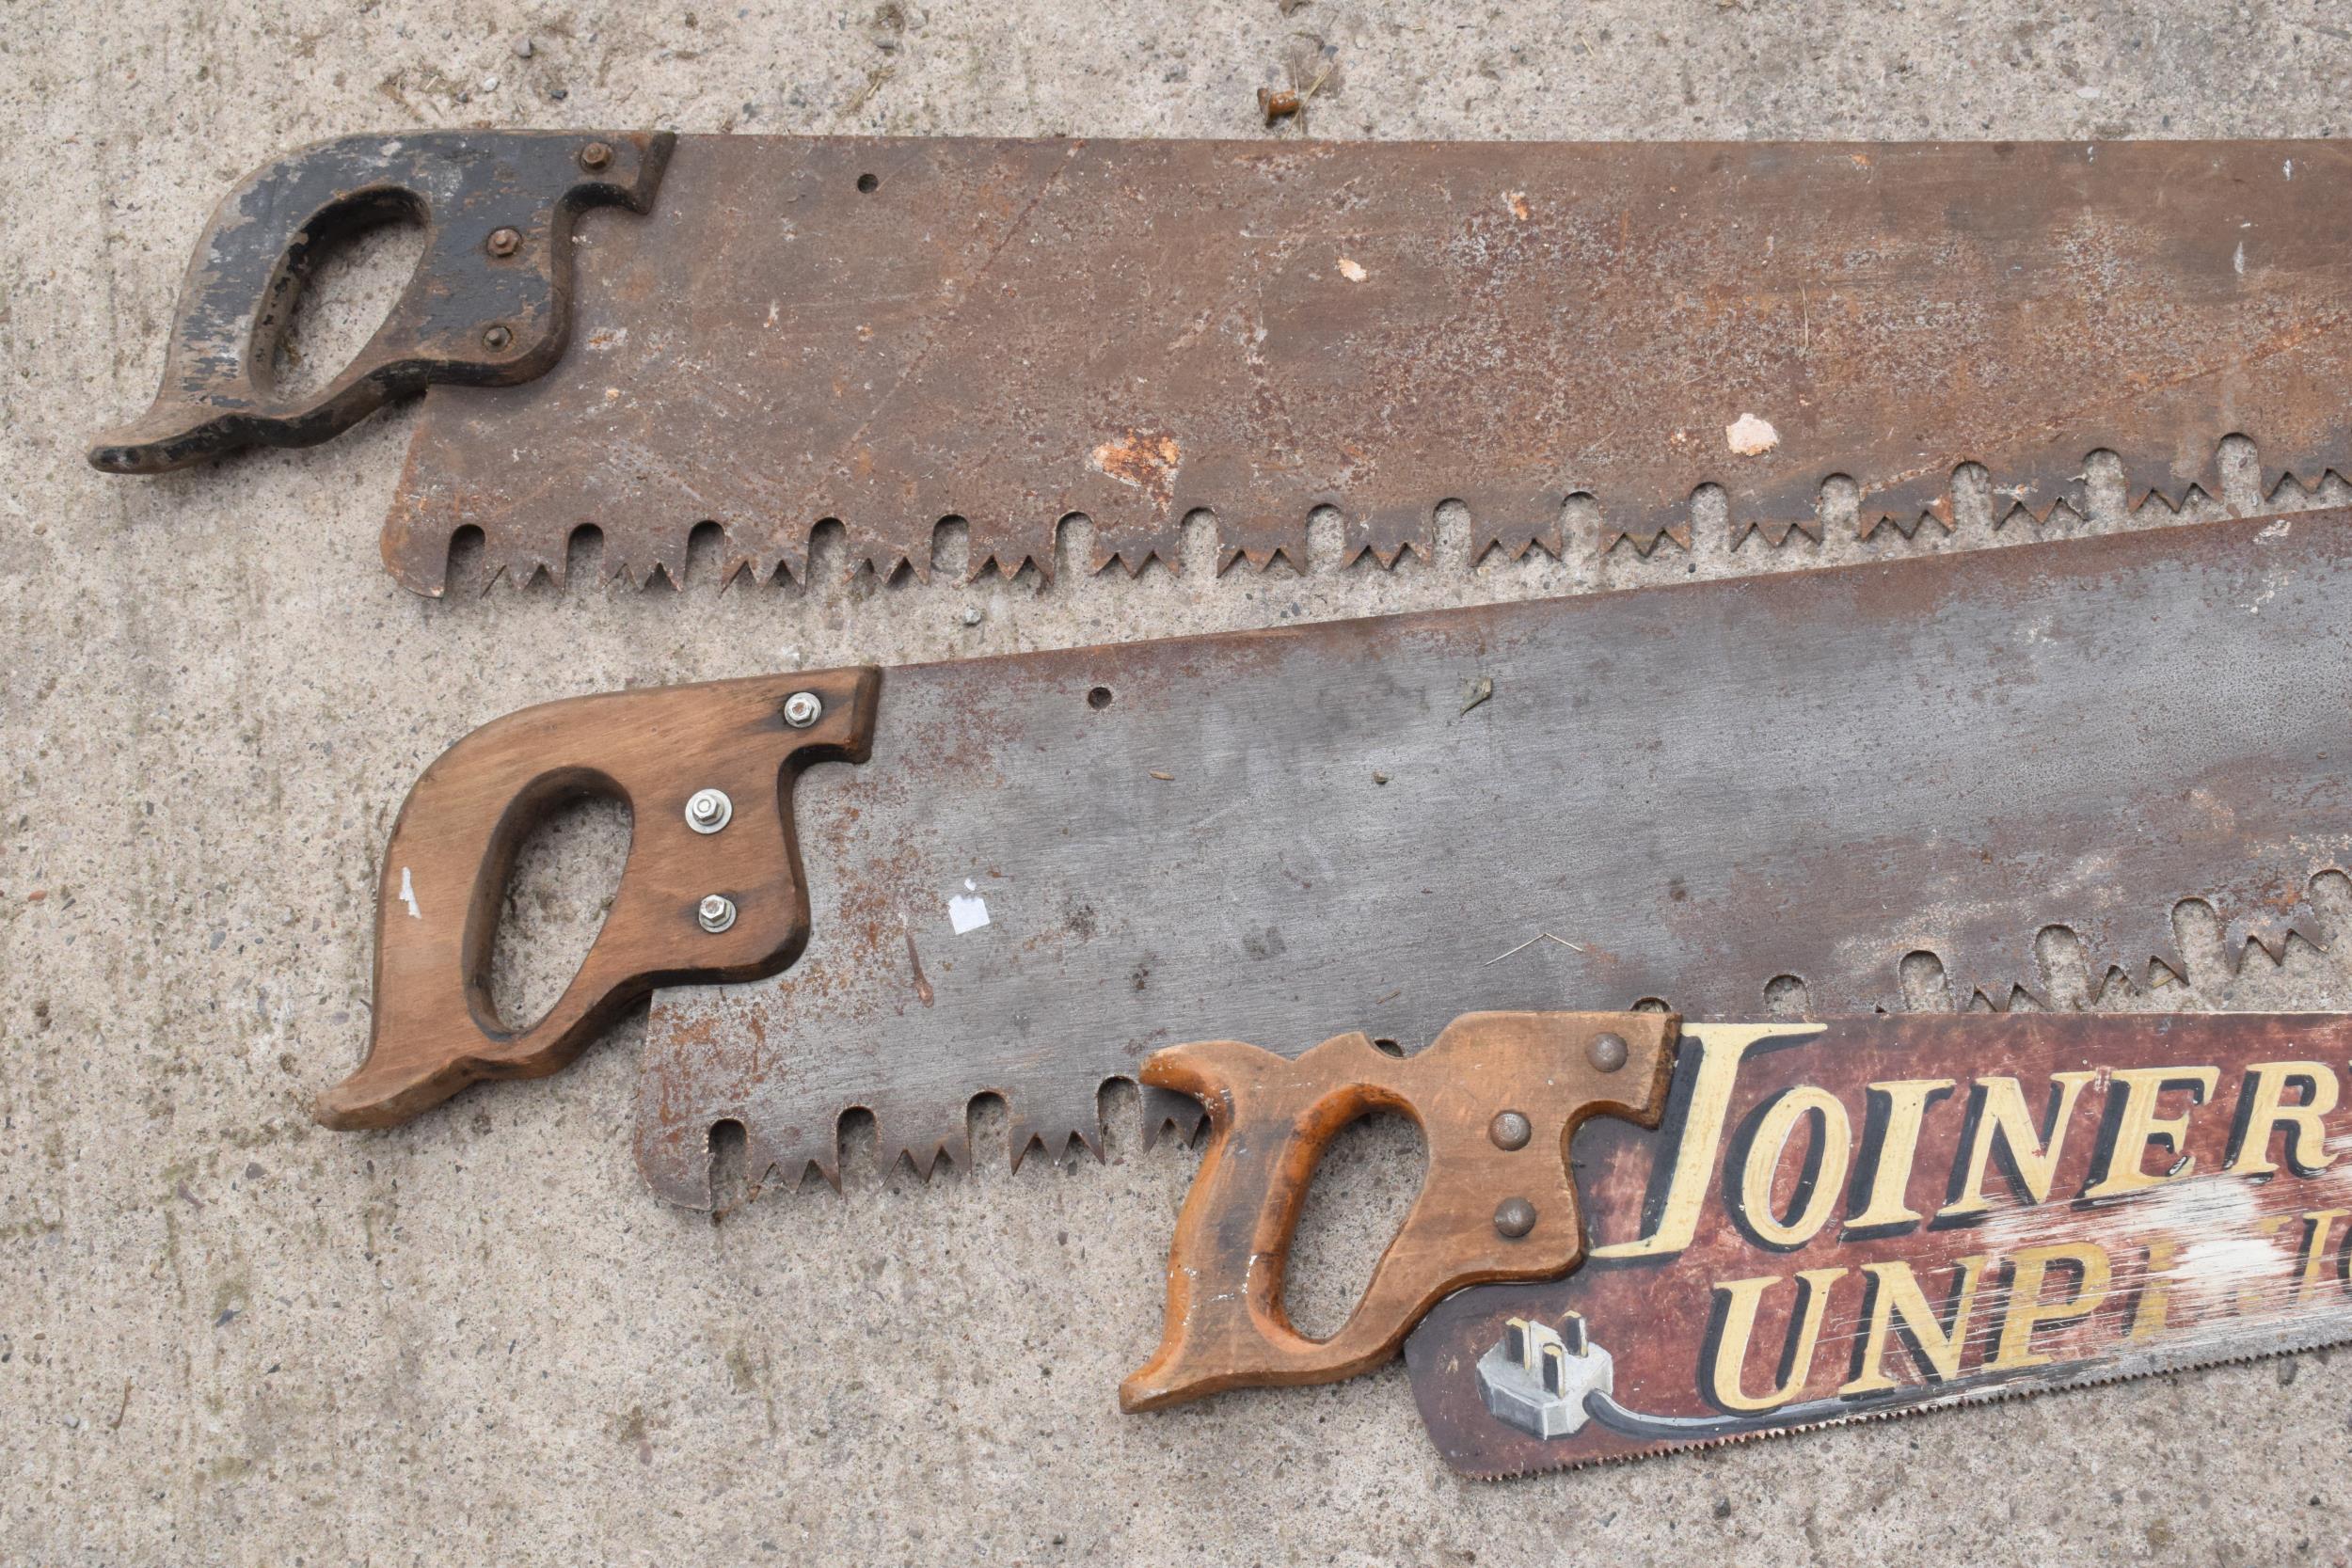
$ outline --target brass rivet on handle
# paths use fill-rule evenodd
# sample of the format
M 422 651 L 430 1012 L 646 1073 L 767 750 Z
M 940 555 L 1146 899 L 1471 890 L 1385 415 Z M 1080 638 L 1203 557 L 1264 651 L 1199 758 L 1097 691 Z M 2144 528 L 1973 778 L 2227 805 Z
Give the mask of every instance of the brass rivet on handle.
M 603 141 L 591 141 L 579 153 L 579 161 L 582 167 L 591 171 L 601 170 L 611 164 L 613 155 L 612 149 Z
M 1497 1114 L 1490 1123 L 1489 1135 L 1495 1146 L 1506 1151 L 1523 1148 L 1532 1138 L 1532 1126 L 1527 1116 L 1514 1110 L 1506 1110 Z
M 1505 1239 L 1520 1239 L 1529 1234 L 1535 1226 L 1537 1215 L 1534 1206 L 1524 1197 L 1515 1196 L 1506 1199 L 1496 1208 L 1493 1223 L 1498 1233 Z
M 481 340 L 485 348 L 493 352 L 503 351 L 512 342 L 512 331 L 504 325 L 494 325 L 485 329 Z
M 1614 1072 L 1625 1066 L 1629 1054 L 1627 1043 L 1622 1037 L 1613 1033 L 1603 1033 L 1594 1037 L 1588 1044 L 1587 1053 L 1588 1061 L 1595 1069 L 1604 1073 Z
M 518 230 L 511 227 L 501 227 L 491 232 L 485 245 L 490 256 L 500 258 L 513 257 L 520 248 L 521 237 Z

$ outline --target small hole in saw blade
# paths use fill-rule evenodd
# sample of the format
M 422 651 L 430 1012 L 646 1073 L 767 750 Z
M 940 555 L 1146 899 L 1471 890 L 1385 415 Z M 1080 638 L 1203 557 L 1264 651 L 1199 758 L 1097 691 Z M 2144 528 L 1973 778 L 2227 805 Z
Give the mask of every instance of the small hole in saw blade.
M 1089 689 L 1086 699 L 1089 707 L 1099 711 L 1106 708 L 1111 705 L 1114 699 L 1113 693 L 1110 689 L 1104 686 L 1096 686 Z
M 856 182 L 856 188 L 863 194 L 872 194 L 879 189 L 879 177 L 871 172 L 859 174 Z
M 1375 1112 L 1351 1122 L 1327 1145 L 1311 1176 L 1284 1275 L 1283 1306 L 1298 1331 L 1315 1339 L 1327 1338 L 1345 1323 L 1370 1283 L 1373 1272 L 1419 1195 L 1426 1171 L 1426 1150 L 1422 1132 L 1410 1117 L 1395 1112 Z

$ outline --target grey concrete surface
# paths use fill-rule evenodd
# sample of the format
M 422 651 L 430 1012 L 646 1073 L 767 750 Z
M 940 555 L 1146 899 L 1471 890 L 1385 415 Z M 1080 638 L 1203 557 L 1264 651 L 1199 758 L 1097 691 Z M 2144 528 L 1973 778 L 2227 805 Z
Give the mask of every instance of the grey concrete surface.
M 770 1192 L 717 1221 L 657 1205 L 631 1166 L 628 1105 L 642 1014 L 556 1080 L 484 1091 L 390 1133 L 324 1134 L 305 1108 L 362 1046 L 374 855 L 414 774 L 469 727 L 522 704 L 619 685 L 1045 645 L 1807 564 L 1860 547 L 1732 552 L 1704 525 L 1695 553 L 1489 565 L 1234 575 L 893 587 L 820 578 L 814 591 L 529 590 L 418 602 L 380 571 L 373 538 L 412 419 L 397 410 L 332 446 L 141 483 L 101 478 L 79 456 L 94 426 L 145 407 L 187 246 L 230 181 L 291 144 L 353 130 L 489 122 L 741 131 L 1260 135 L 1251 95 L 1326 44 L 1340 66 L 1312 103 L 1311 131 L 1332 137 L 2328 135 L 2352 116 L 2352 20 L 2338 4 L 1801 6 L 1768 0 L 1383 7 L 1359 1 L 605 6 L 490 0 L 308 7 L 278 0 L 19 4 L 0 12 L 0 1561 L 8 1564 L 777 1562 L 2214 1562 L 2346 1561 L 2352 1379 L 2325 1354 L 1498 1487 L 1454 1479 L 1426 1446 L 1400 1371 L 1139 1418 L 1115 1413 L 1114 1385 L 1156 1341 L 1163 1247 L 1196 1156 L 1113 1132 L 1107 1158 L 1003 1168 L 1001 1129 L 972 1178 L 927 1186 L 851 1160 L 846 1191 Z M 508 965 L 507 984 L 543 996 L 589 925 L 620 825 L 589 812 L 533 847 L 516 903 L 537 957 Z M 1321 1321 L 1363 1273 L 1416 1168 L 1405 1140 L 1373 1134 L 1339 1158 L 1308 1241 Z M 2352 946 L 2232 971 L 2208 917 L 2180 911 L 2194 973 L 2139 1006 L 2333 1005 L 2352 994 Z M 305 327 L 315 356 L 350 339 L 394 274 L 349 268 Z M 2080 965 L 2054 948 L 2050 1001 L 2082 1001 Z M 1999 544 L 1981 517 L 1939 549 Z

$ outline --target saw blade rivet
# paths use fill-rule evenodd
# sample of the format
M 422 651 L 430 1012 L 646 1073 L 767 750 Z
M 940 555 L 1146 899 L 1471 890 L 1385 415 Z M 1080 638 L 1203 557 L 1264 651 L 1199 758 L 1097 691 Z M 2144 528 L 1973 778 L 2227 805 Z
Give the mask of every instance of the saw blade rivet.
M 705 931 L 713 934 L 724 932 L 732 927 L 737 917 L 737 907 L 732 900 L 723 895 L 714 894 L 704 896 L 697 908 L 698 923 Z
M 1587 1053 L 1588 1061 L 1595 1069 L 1604 1073 L 1612 1073 L 1625 1067 L 1629 1054 L 1627 1043 L 1622 1037 L 1612 1033 L 1604 1033 L 1594 1037 L 1588 1044 Z
M 1520 1112 L 1506 1110 L 1496 1115 L 1489 1127 L 1490 1139 L 1498 1148 L 1507 1151 L 1523 1148 L 1532 1138 L 1532 1126 L 1528 1117 Z
M 1494 1215 L 1494 1226 L 1498 1233 L 1505 1239 L 1517 1240 L 1527 1236 L 1536 1225 L 1537 1212 L 1534 1205 L 1524 1197 L 1515 1196 L 1506 1199 L 1497 1206 Z
M 690 828 L 701 834 L 714 834 L 728 825 L 732 815 L 732 800 L 723 791 L 713 788 L 696 790 L 687 802 L 685 816 Z
M 593 171 L 604 169 L 612 160 L 612 149 L 606 143 L 599 141 L 591 141 L 580 151 L 579 160 L 583 168 Z
M 482 336 L 482 341 L 485 347 L 493 352 L 504 350 L 512 341 L 511 329 L 502 325 L 493 325 L 485 330 Z
M 795 729 L 805 729 L 815 724 L 823 714 L 822 700 L 814 692 L 804 690 L 792 693 L 784 704 L 783 714 L 787 723 Z
M 501 227 L 493 230 L 487 239 L 487 250 L 492 257 L 508 258 L 513 256 L 520 249 L 521 238 L 519 231 L 511 227 Z

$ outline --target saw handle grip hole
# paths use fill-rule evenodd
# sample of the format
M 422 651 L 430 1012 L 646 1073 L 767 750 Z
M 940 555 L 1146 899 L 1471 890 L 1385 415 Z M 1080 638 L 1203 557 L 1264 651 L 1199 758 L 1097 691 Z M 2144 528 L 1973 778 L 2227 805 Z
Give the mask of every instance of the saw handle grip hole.
M 1087 692 L 1086 699 L 1088 705 L 1094 710 L 1100 711 L 1108 708 L 1114 701 L 1114 694 L 1109 687 L 1098 685 L 1093 687 Z
M 1375 1268 L 1404 1223 L 1423 1185 L 1428 1162 L 1424 1134 L 1412 1117 L 1398 1111 L 1375 1110 L 1354 1119 L 1327 1145 L 1316 1163 L 1298 1212 L 1283 1282 L 1282 1307 L 1294 1328 L 1312 1340 L 1326 1341 L 1342 1327 L 1368 1290 Z
M 401 301 L 426 253 L 427 215 L 421 200 L 406 190 L 368 191 L 324 212 L 290 246 L 280 261 L 287 285 L 255 321 L 256 381 L 267 393 L 290 402 L 314 400 L 358 358 Z
M 528 830 L 513 847 L 492 942 L 487 989 L 494 1016 L 510 1028 L 526 1028 L 543 1019 L 567 988 L 598 938 L 617 893 L 632 837 L 632 816 L 628 802 L 602 790 L 581 789 L 572 793 Z

